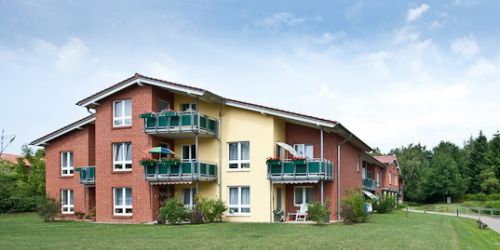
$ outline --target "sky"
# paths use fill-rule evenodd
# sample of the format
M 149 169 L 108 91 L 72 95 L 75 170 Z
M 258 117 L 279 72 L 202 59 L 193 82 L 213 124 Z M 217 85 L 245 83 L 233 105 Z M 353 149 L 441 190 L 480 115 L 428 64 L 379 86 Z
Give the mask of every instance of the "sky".
M 412 143 L 422 143 L 431 148 L 443 140 L 461 145 L 471 136 L 477 136 L 480 129 L 490 138 L 500 127 L 500 34 L 497 27 L 500 22 L 500 0 L 388 1 L 237 1 L 20 1 L 0 0 L 0 128 L 17 137 L 7 152 L 19 153 L 22 145 L 87 115 L 87 110 L 74 103 L 110 85 L 125 79 L 136 73 L 204 88 L 223 96 L 331 119 L 340 122 L 371 146 L 380 148 L 383 152 Z

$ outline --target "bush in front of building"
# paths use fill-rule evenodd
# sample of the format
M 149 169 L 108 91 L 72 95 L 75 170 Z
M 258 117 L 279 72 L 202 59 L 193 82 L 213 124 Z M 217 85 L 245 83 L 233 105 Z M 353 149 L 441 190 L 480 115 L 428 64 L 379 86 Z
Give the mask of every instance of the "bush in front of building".
M 165 204 L 160 208 L 159 215 L 160 219 L 166 221 L 171 224 L 176 225 L 190 220 L 191 218 L 191 212 L 184 205 L 182 201 L 179 197 L 174 197 L 169 199 L 165 202 Z
M 320 225 L 329 222 L 330 212 L 328 207 L 328 203 L 324 205 L 319 202 L 317 202 L 308 205 L 308 215 L 310 219 Z
M 205 198 L 197 197 L 197 203 L 196 207 L 200 210 L 203 217 L 203 221 L 207 223 L 219 222 L 223 221 L 222 220 L 223 213 L 227 210 L 227 208 L 224 204 L 224 202 L 220 199 L 209 199 Z
M 355 191 L 348 191 L 347 197 L 341 200 L 341 207 L 340 216 L 342 217 L 343 223 L 348 224 L 360 223 L 368 221 L 368 213 L 364 210 L 365 202 L 362 192 L 358 191 L 354 190 Z
M 392 211 L 394 209 L 396 202 L 395 198 L 387 195 L 382 195 L 378 201 L 373 203 L 374 205 L 374 210 L 378 212 L 376 213 L 388 213 Z
M 60 210 L 60 202 L 53 198 L 47 197 L 41 201 L 37 208 L 37 212 L 39 216 L 43 219 L 44 222 L 54 222 L 57 215 L 59 214 Z

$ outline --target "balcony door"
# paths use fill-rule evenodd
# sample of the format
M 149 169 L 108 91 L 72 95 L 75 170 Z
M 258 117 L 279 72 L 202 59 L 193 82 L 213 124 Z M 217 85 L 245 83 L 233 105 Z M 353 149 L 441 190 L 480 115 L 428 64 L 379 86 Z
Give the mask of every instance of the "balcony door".
M 190 145 L 183 145 L 182 148 L 182 161 L 184 162 L 188 162 L 195 161 L 196 159 L 196 145 L 192 144 Z

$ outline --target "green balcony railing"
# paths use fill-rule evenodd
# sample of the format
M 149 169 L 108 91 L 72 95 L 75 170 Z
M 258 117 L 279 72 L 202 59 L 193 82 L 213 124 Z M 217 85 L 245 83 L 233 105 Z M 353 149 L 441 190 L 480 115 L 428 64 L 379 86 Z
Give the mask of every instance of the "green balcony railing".
M 364 189 L 369 190 L 375 191 L 377 187 L 377 183 L 376 180 L 369 178 L 364 178 L 362 181 L 362 185 Z
M 267 160 L 268 172 L 268 178 L 273 181 L 281 181 L 286 182 L 286 181 L 309 180 L 333 180 L 333 164 L 331 161 L 322 159 L 307 159 L 305 160 Z
M 144 113 L 139 116 L 144 119 L 144 129 L 147 134 L 171 134 L 193 132 L 198 132 L 208 134 L 217 134 L 218 122 L 216 119 L 196 112 L 162 112 L 158 113 Z
M 192 181 L 196 180 L 201 181 L 213 181 L 217 179 L 217 166 L 215 163 L 200 161 L 193 160 L 189 161 L 182 161 L 176 164 L 172 164 L 163 162 L 153 163 L 142 163 L 145 169 L 145 179 L 149 181 Z
M 84 167 L 81 167 L 76 169 L 80 174 L 80 183 L 86 185 L 95 185 L 95 166 L 88 166 Z

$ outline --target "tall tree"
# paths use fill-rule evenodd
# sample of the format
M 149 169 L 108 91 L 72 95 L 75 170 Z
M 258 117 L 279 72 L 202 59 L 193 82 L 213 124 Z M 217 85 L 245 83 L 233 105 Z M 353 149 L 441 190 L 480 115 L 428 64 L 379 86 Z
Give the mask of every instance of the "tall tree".
M 482 191 L 481 184 L 484 179 L 484 173 L 481 177 L 481 172 L 489 168 L 488 153 L 488 142 L 482 131 L 480 131 L 479 136 L 472 142 L 472 146 L 468 161 L 467 170 L 467 177 L 469 181 L 468 193 L 478 193 Z
M 489 145 L 489 157 L 490 163 L 493 168 L 495 175 L 497 179 L 500 179 L 500 133 L 498 130 L 497 133 L 492 136 L 494 137 L 490 140 Z

